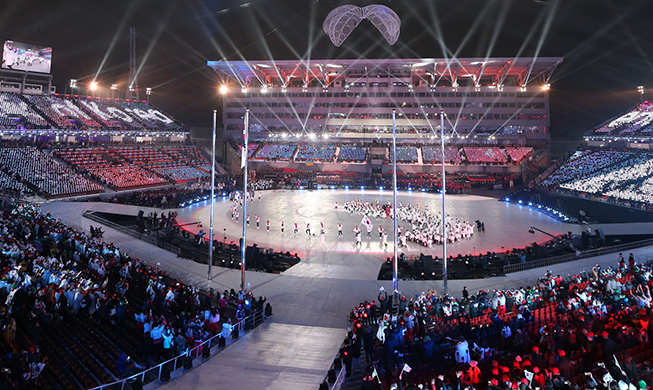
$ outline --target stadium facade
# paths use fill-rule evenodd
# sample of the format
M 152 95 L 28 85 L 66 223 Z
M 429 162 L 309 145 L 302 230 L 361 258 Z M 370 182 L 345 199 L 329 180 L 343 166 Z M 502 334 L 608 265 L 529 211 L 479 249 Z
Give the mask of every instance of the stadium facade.
M 542 145 L 548 141 L 549 116 L 548 81 L 562 58 L 534 58 L 398 59 L 355 59 L 259 61 L 211 61 L 207 64 L 214 69 L 228 86 L 224 94 L 222 119 L 226 138 L 236 139 L 242 136 L 244 111 L 250 109 L 250 136 L 255 139 L 294 138 L 334 138 L 359 140 L 380 140 L 392 137 L 392 109 L 396 110 L 396 126 L 402 140 L 407 141 L 433 137 L 439 134 L 441 109 L 446 114 L 445 131 L 451 142 L 495 144 L 508 143 L 515 145 Z

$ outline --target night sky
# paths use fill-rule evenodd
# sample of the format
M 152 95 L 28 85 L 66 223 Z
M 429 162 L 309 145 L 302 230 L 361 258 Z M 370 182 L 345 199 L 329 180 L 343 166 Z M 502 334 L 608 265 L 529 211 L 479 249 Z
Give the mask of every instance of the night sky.
M 573 138 L 639 102 L 638 85 L 647 87 L 646 97 L 653 98 L 653 0 L 554 0 L 543 2 L 528 0 L 401 0 L 385 1 L 275 0 L 88 0 L 4 1 L 0 14 L 0 38 L 54 47 L 52 72 L 58 91 L 62 93 L 72 77 L 89 83 L 96 74 L 101 87 L 117 82 L 124 91 L 128 75 L 128 33 L 130 25 L 137 28 L 137 63 L 139 67 L 139 87 L 153 87 L 151 102 L 191 126 L 211 126 L 211 109 L 218 107 L 216 92 L 219 79 L 206 65 L 207 60 L 326 58 L 388 58 L 443 57 L 443 48 L 460 57 L 560 56 L 565 59 L 553 75 L 551 98 L 552 134 L 554 138 Z M 395 46 L 389 46 L 369 22 L 363 21 L 339 49 L 333 46 L 322 30 L 322 22 L 331 9 L 344 4 L 364 5 L 381 4 L 392 7 L 402 20 L 401 36 Z

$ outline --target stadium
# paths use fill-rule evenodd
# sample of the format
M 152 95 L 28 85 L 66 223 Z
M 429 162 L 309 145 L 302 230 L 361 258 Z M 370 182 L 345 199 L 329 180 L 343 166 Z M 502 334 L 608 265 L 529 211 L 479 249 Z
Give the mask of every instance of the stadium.
M 570 32 L 569 16 L 578 14 L 576 6 L 553 1 L 486 5 L 478 15 L 462 17 L 466 5 L 344 4 L 268 4 L 261 0 L 234 6 L 200 1 L 157 8 L 143 2 L 117 12 L 101 3 L 81 7 L 119 26 L 115 35 L 97 34 L 85 20 L 88 45 L 73 49 L 75 39 L 61 31 L 48 37 L 37 24 L 1 28 L 4 47 L 0 83 L 0 389 L 175 389 L 242 388 L 339 390 L 344 389 L 610 389 L 649 388 L 653 382 L 650 328 L 653 275 L 653 153 L 653 106 L 641 81 L 650 79 L 650 71 L 632 71 L 642 60 L 622 61 L 605 32 Z M 636 36 L 619 30 L 630 51 L 651 40 L 644 26 Z M 643 27 L 641 4 L 619 10 L 622 19 Z M 616 74 L 598 86 L 577 74 Z M 115 60 L 114 47 L 128 48 L 129 61 Z M 31 7 L 10 9 L 17 18 Z M 478 41 L 477 51 L 464 47 L 472 40 Z M 151 22 L 134 17 L 150 11 Z

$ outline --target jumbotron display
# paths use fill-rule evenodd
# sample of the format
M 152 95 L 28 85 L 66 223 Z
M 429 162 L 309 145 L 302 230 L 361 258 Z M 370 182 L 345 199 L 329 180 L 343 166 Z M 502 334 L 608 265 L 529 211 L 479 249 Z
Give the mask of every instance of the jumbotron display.
M 46 73 L 50 73 L 52 57 L 52 48 L 48 47 L 6 40 L 3 47 L 3 51 L 2 68 L 14 70 L 19 70 L 31 72 Z

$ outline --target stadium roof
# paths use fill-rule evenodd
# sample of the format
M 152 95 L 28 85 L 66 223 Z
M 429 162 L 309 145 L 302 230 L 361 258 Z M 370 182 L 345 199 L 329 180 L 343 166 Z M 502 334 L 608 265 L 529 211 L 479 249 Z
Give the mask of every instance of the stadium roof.
M 258 81 L 261 85 L 276 83 L 286 86 L 292 79 L 309 81 L 313 79 L 325 80 L 324 86 L 328 85 L 328 80 L 341 76 L 380 74 L 398 78 L 414 76 L 420 78 L 431 78 L 434 84 L 443 79 L 455 82 L 468 78 L 479 84 L 483 80 L 504 84 L 508 81 L 522 86 L 538 79 L 547 82 L 558 64 L 564 60 L 559 57 L 549 57 L 529 58 L 522 58 L 455 58 L 369 59 L 343 59 L 301 60 L 208 61 L 207 65 L 215 70 L 221 78 L 235 80 L 243 87 Z

